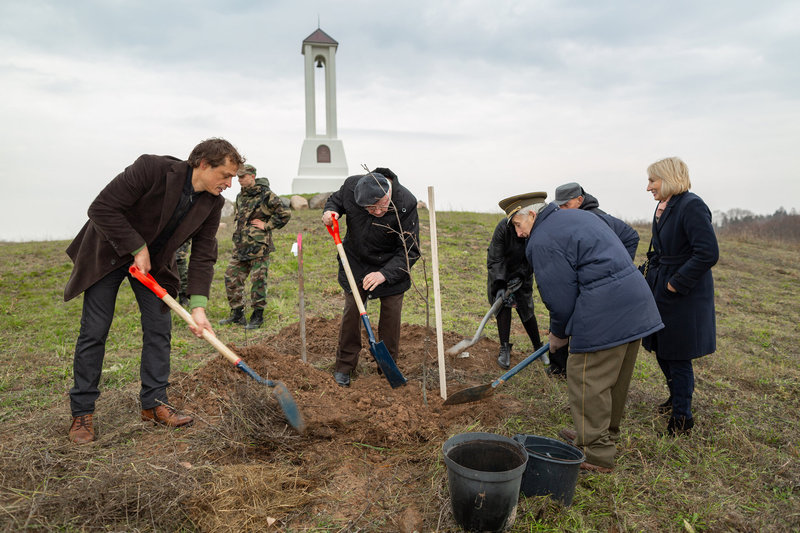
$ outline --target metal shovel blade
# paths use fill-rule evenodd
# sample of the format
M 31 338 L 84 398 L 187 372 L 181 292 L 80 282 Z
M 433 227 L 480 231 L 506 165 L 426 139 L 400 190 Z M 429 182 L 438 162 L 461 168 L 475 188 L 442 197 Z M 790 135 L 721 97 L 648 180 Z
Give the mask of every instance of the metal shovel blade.
M 453 405 L 474 402 L 489 397 L 494 393 L 495 389 L 491 383 L 476 386 L 461 390 L 450 396 L 442 403 L 445 405 Z
M 482 332 L 489 319 L 496 314 L 502 306 L 504 301 L 504 297 L 497 298 L 483 318 L 474 336 L 470 339 L 464 339 L 446 351 L 446 354 L 451 356 L 456 355 L 465 349 L 475 344 L 481 339 L 485 337 Z M 508 286 L 506 294 L 513 294 L 521 287 L 522 281 L 520 280 Z
M 259 383 L 270 387 L 280 406 L 287 420 L 298 432 L 303 433 L 306 427 L 304 420 L 293 397 L 287 388 L 282 382 L 266 379 L 262 377 L 248 366 L 244 361 L 240 360 L 234 365 Z
M 383 374 L 393 389 L 406 384 L 407 380 L 397 366 L 383 341 L 370 343 L 370 351 Z
M 443 405 L 452 405 L 477 401 L 488 397 L 494 394 L 496 388 L 504 383 L 532 362 L 546 354 L 549 349 L 549 343 L 545 343 L 541 348 L 537 350 L 503 375 L 492 382 L 492 383 L 480 385 L 461 390 L 450 396 L 443 402 Z
M 276 398 L 288 421 L 298 432 L 303 433 L 306 427 L 305 423 L 302 416 L 299 411 L 298 407 L 287 387 L 281 382 L 275 382 L 273 389 L 273 393 Z

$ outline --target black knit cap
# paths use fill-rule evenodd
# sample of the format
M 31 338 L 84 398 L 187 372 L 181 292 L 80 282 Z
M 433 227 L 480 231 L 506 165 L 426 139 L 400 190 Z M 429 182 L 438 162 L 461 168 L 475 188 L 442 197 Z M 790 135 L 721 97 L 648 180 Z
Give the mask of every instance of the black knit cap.
M 364 207 L 373 205 L 388 194 L 390 187 L 389 181 L 381 174 L 373 172 L 365 175 L 360 178 L 357 183 L 354 190 L 355 200 L 358 205 Z

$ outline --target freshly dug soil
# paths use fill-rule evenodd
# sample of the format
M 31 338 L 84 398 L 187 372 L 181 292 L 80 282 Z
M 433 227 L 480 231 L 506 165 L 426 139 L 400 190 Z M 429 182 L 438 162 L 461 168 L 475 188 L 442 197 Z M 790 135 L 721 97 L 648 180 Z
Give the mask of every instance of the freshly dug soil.
M 283 463 L 297 466 L 298 488 L 304 496 L 302 508 L 276 508 L 273 515 L 292 528 L 314 527 L 308 520 L 312 516 L 354 524 L 368 522 L 378 530 L 419 530 L 440 527 L 429 523 L 432 516 L 442 517 L 442 508 L 449 507 L 440 459 L 442 443 L 453 433 L 495 427 L 523 408 L 522 403 L 502 393 L 471 404 L 444 406 L 440 396 L 435 333 L 417 325 L 402 325 L 400 354 L 397 363 L 409 383 L 393 390 L 378 372 L 364 333 L 359 363 L 349 388 L 338 387 L 332 376 L 339 326 L 339 321 L 312 317 L 306 324 L 307 363 L 302 361 L 299 323 L 292 324 L 275 335 L 250 346 L 229 345 L 252 368 L 264 378 L 284 382 L 299 407 L 308 429 L 300 436 L 286 422 L 268 387 L 257 383 L 219 356 L 194 373 L 174 379 L 171 397 L 179 393 L 185 400 L 185 408 L 198 415 L 199 424 L 223 424 L 271 425 L 267 428 L 250 428 L 247 452 L 215 457 L 213 462 L 238 468 L 253 460 L 263 465 Z M 499 345 L 485 338 L 458 356 L 446 356 L 447 387 L 450 394 L 465 387 L 487 383 L 504 372 L 495 364 Z M 252 422 L 258 415 L 247 410 L 258 403 L 260 411 L 273 410 L 267 421 Z M 444 334 L 445 350 L 464 338 L 455 333 Z M 430 501 L 430 483 L 439 484 L 440 501 Z M 428 495 L 427 502 L 415 497 L 415 492 Z M 514 352 L 512 363 L 527 355 Z M 206 501 L 202 507 L 211 513 L 213 505 Z M 225 329 L 217 332 L 225 339 Z M 202 524 L 202 517 L 193 517 Z

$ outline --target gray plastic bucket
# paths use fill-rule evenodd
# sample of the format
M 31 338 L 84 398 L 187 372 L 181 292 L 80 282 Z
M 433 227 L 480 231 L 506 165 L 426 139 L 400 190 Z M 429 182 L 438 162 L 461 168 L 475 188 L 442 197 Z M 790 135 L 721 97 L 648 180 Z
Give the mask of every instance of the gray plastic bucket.
M 522 476 L 529 458 L 522 444 L 510 438 L 496 434 L 475 432 L 457 435 L 444 442 L 442 449 L 448 473 L 448 485 L 454 518 L 461 527 L 468 531 L 502 531 L 514 524 Z
M 521 482 L 521 491 L 524 496 L 543 495 L 550 495 L 554 500 L 559 501 L 565 506 L 571 506 L 581 463 L 586 459 L 584 453 L 578 448 L 555 439 L 532 435 L 515 435 L 514 440 L 522 444 L 526 449 L 528 456 L 527 466 Z

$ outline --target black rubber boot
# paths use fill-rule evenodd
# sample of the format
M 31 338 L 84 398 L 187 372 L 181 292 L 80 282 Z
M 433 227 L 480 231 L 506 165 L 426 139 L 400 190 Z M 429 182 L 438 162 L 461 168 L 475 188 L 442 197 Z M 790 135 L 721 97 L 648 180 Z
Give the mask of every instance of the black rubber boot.
M 657 412 L 660 414 L 667 414 L 671 413 L 672 409 L 672 396 L 670 395 L 665 401 L 657 406 Z
M 251 315 L 249 323 L 246 325 L 246 329 L 250 330 L 254 329 L 258 329 L 263 323 L 263 309 L 254 309 Z
M 525 322 L 522 323 L 532 343 L 535 351 L 542 347 L 543 343 L 542 343 L 538 329 L 538 324 L 535 315 L 532 318 Z
M 220 326 L 221 325 L 235 324 L 242 325 L 248 324 L 244 315 L 243 308 L 238 308 L 232 309 L 231 314 L 228 318 L 219 321 Z
M 667 435 L 674 437 L 682 435 L 686 435 L 687 436 L 691 434 L 691 430 L 694 426 L 694 422 L 693 418 L 687 418 L 682 416 L 680 417 L 670 417 L 668 424 L 667 431 Z
M 510 354 L 513 344 L 506 342 L 501 344 L 499 355 L 497 359 L 498 365 L 502 368 L 507 370 L 510 366 Z

